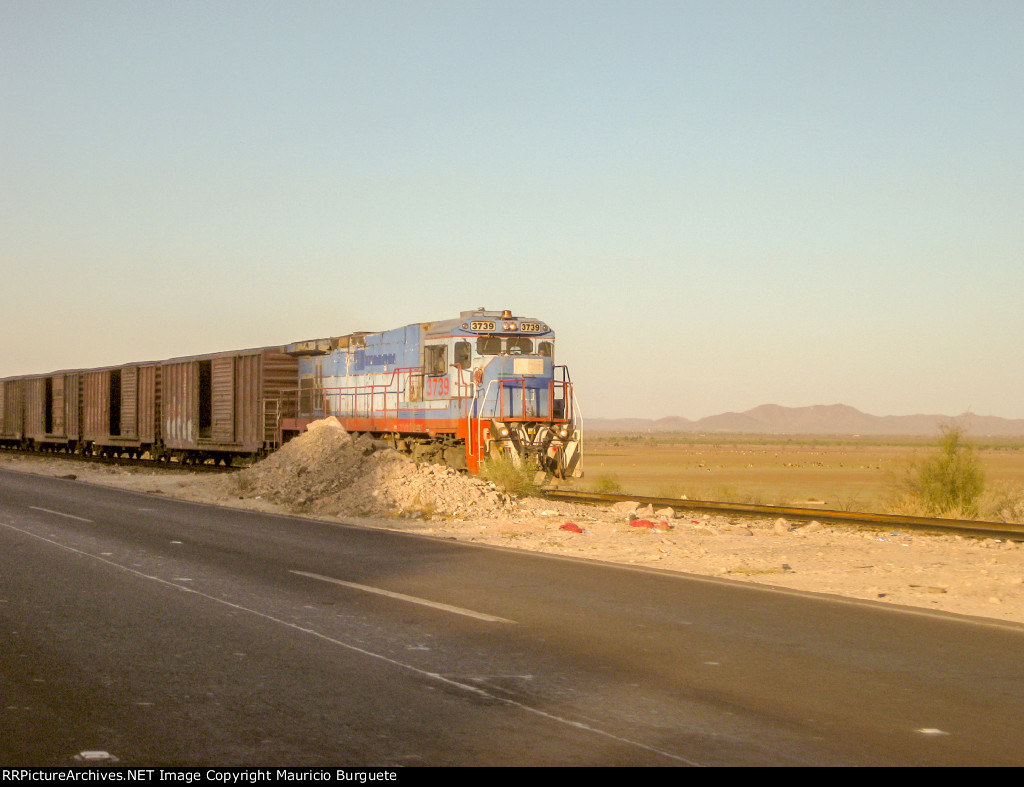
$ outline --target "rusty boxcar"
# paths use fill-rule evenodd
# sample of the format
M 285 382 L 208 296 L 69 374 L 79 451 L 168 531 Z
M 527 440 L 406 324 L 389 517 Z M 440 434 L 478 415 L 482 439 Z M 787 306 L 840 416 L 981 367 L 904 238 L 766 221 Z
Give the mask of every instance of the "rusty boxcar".
M 24 425 L 23 392 L 25 384 L 25 378 L 9 378 L 0 381 L 0 444 L 11 446 L 22 445 L 24 440 Z
M 77 371 L 63 371 L 50 374 L 31 376 L 24 379 L 23 395 L 25 440 L 32 446 L 45 450 L 76 451 L 81 442 L 81 373 Z
M 281 346 L 170 359 L 161 364 L 161 449 L 157 458 L 173 458 L 186 463 L 203 462 L 210 459 L 229 465 L 234 457 L 259 455 L 278 446 L 279 439 L 278 400 L 294 393 L 298 374 L 298 359 L 284 353 Z
M 158 442 L 159 380 L 160 364 L 156 362 L 130 364 L 84 371 L 82 375 L 82 438 L 85 453 L 115 456 L 126 454 L 137 457 L 153 451 Z

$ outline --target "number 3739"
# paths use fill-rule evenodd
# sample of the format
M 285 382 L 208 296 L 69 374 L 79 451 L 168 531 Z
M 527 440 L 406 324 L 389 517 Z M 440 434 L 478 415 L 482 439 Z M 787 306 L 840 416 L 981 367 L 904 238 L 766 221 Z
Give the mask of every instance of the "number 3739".
M 450 379 L 447 377 L 432 377 L 427 379 L 426 392 L 426 396 L 448 396 L 450 393 Z

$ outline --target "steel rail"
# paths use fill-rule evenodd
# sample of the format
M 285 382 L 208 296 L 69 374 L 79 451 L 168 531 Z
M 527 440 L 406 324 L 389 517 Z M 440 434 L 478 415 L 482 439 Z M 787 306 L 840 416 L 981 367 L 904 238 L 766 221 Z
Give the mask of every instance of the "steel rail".
M 242 466 L 226 466 L 211 464 L 183 464 L 176 462 L 158 461 L 151 459 L 120 457 L 110 457 L 53 451 L 33 451 L 7 447 L 2 447 L 0 453 L 40 460 L 62 460 L 114 466 L 165 470 L 181 472 L 189 471 L 202 472 L 225 472 L 242 469 Z
M 722 513 L 751 517 L 780 518 L 810 520 L 855 526 L 869 526 L 910 529 L 1007 540 L 1024 541 L 1024 524 L 931 517 L 926 517 L 779 506 L 692 500 L 687 499 L 648 497 L 618 494 L 571 492 L 563 490 L 545 490 L 543 495 L 549 499 L 590 504 L 603 504 L 627 501 L 634 501 L 642 505 Z

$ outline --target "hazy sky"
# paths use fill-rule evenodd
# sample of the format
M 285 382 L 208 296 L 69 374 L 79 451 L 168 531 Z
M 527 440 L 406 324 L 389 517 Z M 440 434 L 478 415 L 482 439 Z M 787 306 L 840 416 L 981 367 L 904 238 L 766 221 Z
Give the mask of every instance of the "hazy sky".
M 558 361 L 569 365 L 585 416 L 701 416 L 768 403 L 796 406 L 842 402 L 877 415 L 927 413 L 1024 416 L 1024 4 L 1019 0 L 827 0 L 415 1 L 149 2 L 0 0 L 0 377 L 273 344 L 440 319 L 480 306 L 541 318 L 558 331 Z

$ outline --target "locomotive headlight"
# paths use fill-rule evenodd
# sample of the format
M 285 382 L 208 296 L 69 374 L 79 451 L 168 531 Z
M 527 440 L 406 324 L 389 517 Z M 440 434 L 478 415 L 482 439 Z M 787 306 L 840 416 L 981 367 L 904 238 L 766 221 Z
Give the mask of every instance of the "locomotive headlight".
M 503 438 L 507 438 L 510 433 L 507 427 L 502 426 L 499 430 L 499 435 Z
M 558 433 L 561 438 L 567 437 L 569 433 L 569 429 L 567 425 L 562 425 L 559 429 Z

